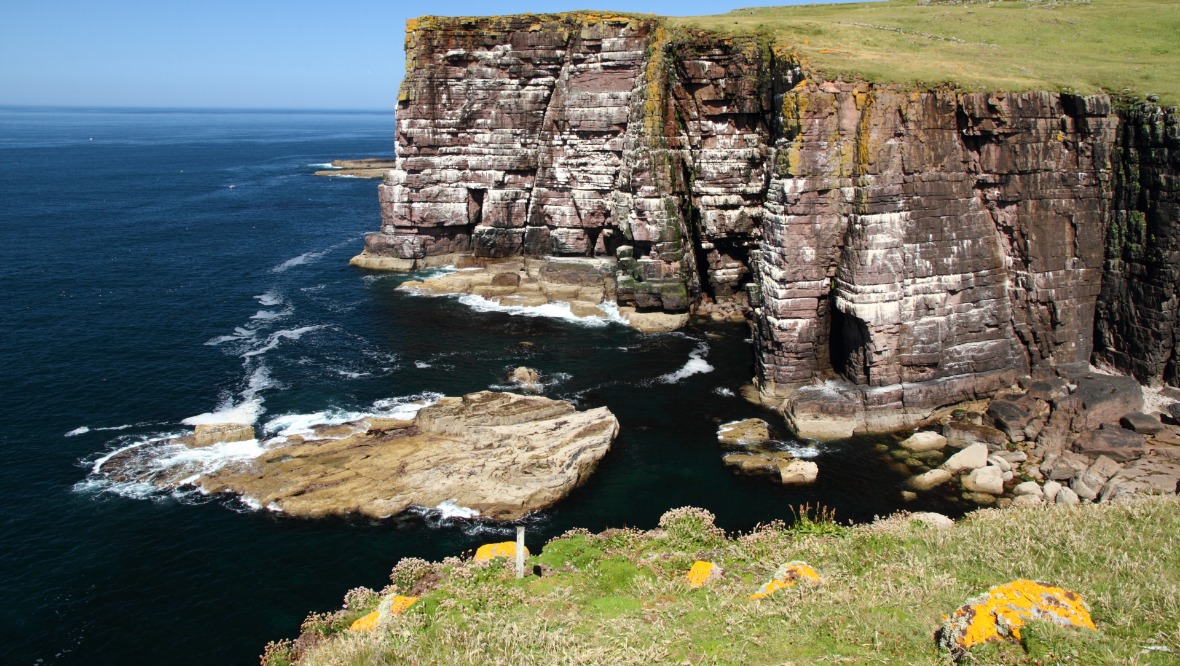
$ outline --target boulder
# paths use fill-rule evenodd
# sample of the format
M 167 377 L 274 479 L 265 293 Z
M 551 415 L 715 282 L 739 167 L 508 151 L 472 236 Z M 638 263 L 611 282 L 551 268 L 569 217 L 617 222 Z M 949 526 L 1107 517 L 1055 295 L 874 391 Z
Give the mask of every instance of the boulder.
M 1120 471 L 1123 467 L 1121 464 L 1102 454 L 1089 468 L 1088 472 L 1094 475 L 1104 483 Z
M 228 423 L 218 423 L 216 424 L 204 424 L 196 425 L 190 446 L 195 448 L 204 447 L 219 443 L 229 443 L 252 440 L 256 437 L 253 426 L 248 424 Z
M 1058 481 L 1071 479 L 1078 472 L 1088 469 L 1091 463 L 1089 457 L 1070 451 L 1064 451 L 1058 454 L 1047 455 L 1039 468 L 1047 479 Z
M 1004 472 L 1012 472 L 1012 465 L 1004 458 L 993 454 L 988 457 L 988 464 L 998 467 Z
M 1101 502 L 1117 502 L 1128 501 L 1138 495 L 1169 494 L 1180 494 L 1180 461 L 1154 452 L 1129 464 L 1111 477 L 1103 487 L 1100 496 Z
M 1059 377 L 1054 377 L 1033 381 L 1028 387 L 1027 395 L 1032 398 L 1041 400 L 1049 403 L 1069 395 L 1069 382 L 1063 378 Z
M 1051 503 L 1055 502 L 1059 492 L 1062 488 L 1061 484 L 1056 481 L 1049 480 L 1043 485 L 1043 491 L 1046 501 Z
M 1026 495 L 1033 495 L 1039 497 L 1044 497 L 1044 491 L 1040 485 L 1033 481 L 1027 481 L 1016 485 L 1013 489 L 1013 494 L 1017 496 Z
M 788 452 L 770 451 L 763 452 L 745 452 L 731 453 L 721 457 L 724 464 L 746 474 L 781 474 L 780 469 L 784 468 L 794 460 L 794 456 Z
M 1167 406 L 1167 411 L 1170 416 L 1175 420 L 1180 421 L 1180 402 L 1173 402 Z
M 485 518 L 512 521 L 553 504 L 588 479 L 618 433 L 618 421 L 605 407 L 578 412 L 568 401 L 485 391 L 460 397 L 444 398 L 419 410 L 413 421 L 365 420 L 356 422 L 355 431 L 342 437 L 289 442 L 271 440 L 257 458 L 232 460 L 219 467 L 197 471 L 181 466 L 162 467 L 158 462 L 169 459 L 170 446 L 162 445 L 155 457 L 150 450 L 130 458 L 112 459 L 98 471 L 108 475 L 121 474 L 168 489 L 191 483 L 207 493 L 245 496 L 290 516 L 315 518 L 352 513 L 378 519 L 399 514 L 415 506 L 433 507 L 448 502 L 472 509 Z
M 1028 455 L 1022 451 L 1002 451 L 994 454 L 994 455 L 1007 461 L 1011 464 L 1014 465 L 1028 461 Z
M 785 485 L 804 485 L 813 483 L 816 479 L 818 474 L 818 465 L 812 461 L 798 460 L 793 460 L 784 466 L 780 467 L 780 481 Z
M 539 392 L 542 388 L 539 371 L 531 368 L 521 366 L 514 369 L 509 376 L 509 381 L 516 385 L 522 389 L 531 392 Z
M 1081 499 L 1093 501 L 1097 499 L 1104 485 L 1104 480 L 1097 475 L 1092 473 L 1087 470 L 1076 474 L 1071 480 L 1069 486 Z
M 1086 432 L 1073 441 L 1072 447 L 1073 451 L 1089 456 L 1095 456 L 1104 455 L 1118 462 L 1126 462 L 1139 457 L 1144 453 L 1144 436 L 1121 427 L 1105 425 L 1099 429 Z
M 1026 494 L 1022 495 L 1017 495 L 1013 501 L 1013 506 L 1020 507 L 1026 507 L 1041 506 L 1044 502 L 1042 495 Z
M 1124 415 L 1120 421 L 1120 425 L 1125 428 L 1134 432 L 1146 435 L 1153 435 L 1158 433 L 1165 428 L 1158 418 L 1149 415 L 1142 412 L 1131 412 Z
M 942 465 L 943 469 L 953 474 L 959 472 L 973 470 L 987 465 L 988 449 L 986 445 L 981 443 L 971 445 L 952 456 Z
M 1005 448 L 1009 440 L 1008 436 L 999 430 L 989 426 L 958 420 L 951 420 L 943 428 L 943 434 L 956 448 L 962 448 L 972 444 L 981 443 L 987 445 L 990 450 L 997 451 Z
M 1031 580 L 1021 579 L 989 589 L 987 593 L 968 600 L 966 604 L 944 618 L 937 637 L 939 646 L 958 658 L 971 648 L 982 643 L 1007 639 L 1020 640 L 1020 627 L 1033 620 L 1049 622 L 1059 626 L 1096 629 L 1085 603 L 1078 593 Z
M 938 433 L 927 431 L 917 432 L 901 442 L 898 446 L 913 452 L 921 452 L 941 450 L 947 446 L 947 438 Z
M 1055 499 L 1056 503 L 1068 506 L 1076 505 L 1080 503 L 1079 496 L 1074 491 L 1067 487 L 1062 487 L 1058 492 Z
M 971 492 L 999 495 L 1003 494 L 1004 489 L 1003 485 L 1002 470 L 991 465 L 975 469 L 961 479 L 963 488 Z
M 764 444 L 770 440 L 769 425 L 763 419 L 752 418 L 723 424 L 718 428 L 718 440 L 721 444 L 729 446 L 748 446 Z
M 906 483 L 910 489 L 917 491 L 926 491 L 943 484 L 950 480 L 954 477 L 950 472 L 944 469 L 934 469 L 909 478 Z

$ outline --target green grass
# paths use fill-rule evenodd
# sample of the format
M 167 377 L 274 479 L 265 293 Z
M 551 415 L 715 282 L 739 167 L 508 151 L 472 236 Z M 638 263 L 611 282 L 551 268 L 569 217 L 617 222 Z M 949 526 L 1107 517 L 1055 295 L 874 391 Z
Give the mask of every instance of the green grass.
M 1042 90 L 1141 96 L 1156 93 L 1166 105 L 1180 103 L 1180 2 L 1172 0 L 1009 0 L 958 2 L 891 0 L 887 2 L 741 9 L 724 15 L 668 19 L 672 25 L 730 32 L 773 31 L 779 47 L 797 54 L 811 76 L 934 86 L 945 83 L 969 91 L 1011 91 Z
M 529 565 L 542 564 L 545 575 L 514 579 L 510 563 L 477 564 L 453 559 L 432 566 L 437 580 L 416 607 L 368 635 L 339 631 L 326 638 L 299 638 L 300 664 L 640 664 L 663 663 L 719 664 L 950 663 L 933 641 L 943 615 L 993 586 L 1019 578 L 1031 578 L 1073 589 L 1087 600 L 1099 633 L 1032 624 L 1017 643 L 976 647 L 976 664 L 1168 664 L 1180 654 L 1180 550 L 1173 545 L 1180 530 L 1180 500 L 1157 498 L 1139 504 L 977 512 L 951 529 L 939 530 L 901 516 L 876 525 L 817 532 L 814 526 L 796 530 L 778 522 L 746 535 L 723 537 L 698 510 L 681 510 L 659 530 L 566 535 L 551 542 Z M 782 562 L 801 559 L 817 567 L 822 583 L 785 590 L 758 602 L 747 598 Z M 725 570 L 721 578 L 698 590 L 688 589 L 683 576 L 696 558 L 715 561 Z M 1143 649 L 1159 645 L 1171 652 Z

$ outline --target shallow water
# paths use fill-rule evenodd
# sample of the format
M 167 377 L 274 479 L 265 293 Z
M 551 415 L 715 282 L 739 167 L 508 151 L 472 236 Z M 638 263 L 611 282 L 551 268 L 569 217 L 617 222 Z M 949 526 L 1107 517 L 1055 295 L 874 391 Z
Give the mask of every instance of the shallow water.
M 561 504 L 528 520 L 530 548 L 571 527 L 653 527 L 664 510 L 683 505 L 705 506 L 731 531 L 790 515 L 790 506 L 810 502 L 835 507 L 840 518 L 861 521 L 899 508 L 899 478 L 884 469 L 868 438 L 820 446 L 814 457 L 821 469 L 817 485 L 789 490 L 767 479 L 735 476 L 722 465 L 715 435 L 719 423 L 769 414 L 735 396 L 754 372 L 748 333 L 742 325 L 695 326 L 682 333 L 643 336 L 610 321 L 579 324 L 557 318 L 473 308 L 457 299 L 408 295 L 395 289 L 405 277 L 364 272 L 346 265 L 378 218 L 374 180 L 314 178 L 312 171 L 329 160 L 391 153 L 392 114 L 242 113 L 0 109 L 0 291 L 4 299 L 0 488 L 0 570 L 9 598 L 0 611 L 2 663 L 255 663 L 265 641 L 295 635 L 306 612 L 337 607 L 346 589 L 360 585 L 381 587 L 397 558 L 410 555 L 434 559 L 464 552 L 509 529 L 441 519 L 297 521 L 228 500 L 106 484 L 90 473 L 96 460 L 119 448 L 230 414 L 251 416 L 270 433 L 326 419 L 395 408 L 397 400 L 423 394 L 457 394 L 503 385 L 509 369 L 526 364 L 543 372 L 546 395 L 611 409 L 621 421 L 621 436 L 590 481 Z

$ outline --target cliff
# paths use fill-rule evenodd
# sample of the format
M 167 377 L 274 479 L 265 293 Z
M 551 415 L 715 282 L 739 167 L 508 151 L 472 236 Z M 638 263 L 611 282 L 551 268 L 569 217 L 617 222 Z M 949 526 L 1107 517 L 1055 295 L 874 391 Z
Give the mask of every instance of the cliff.
M 1077 370 L 1096 357 L 1147 382 L 1180 383 L 1175 364 L 1178 266 L 1177 129 L 1175 109 L 1123 103 L 1108 96 L 1049 92 L 961 92 L 948 87 L 826 80 L 766 31 L 729 35 L 683 27 L 653 17 L 577 13 L 485 18 L 424 18 L 407 24 L 408 72 L 398 101 L 397 164 L 379 188 L 383 224 L 354 263 L 367 267 L 405 269 L 451 262 L 461 252 L 494 259 L 516 255 L 606 258 L 613 261 L 618 301 L 644 311 L 706 311 L 716 303 L 747 307 L 756 345 L 757 380 L 764 396 L 779 400 L 798 429 L 817 436 L 905 427 L 950 404 L 993 394 L 1023 376 Z

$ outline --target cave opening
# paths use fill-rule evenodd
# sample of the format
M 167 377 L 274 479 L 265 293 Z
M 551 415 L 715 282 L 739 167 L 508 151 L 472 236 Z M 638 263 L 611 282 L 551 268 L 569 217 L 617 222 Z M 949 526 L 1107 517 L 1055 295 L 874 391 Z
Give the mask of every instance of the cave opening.
M 830 322 L 829 353 L 829 361 L 833 370 L 856 384 L 867 385 L 869 380 L 869 369 L 867 351 L 869 339 L 867 325 L 857 317 L 843 312 L 837 307 L 834 292 L 829 301 Z

